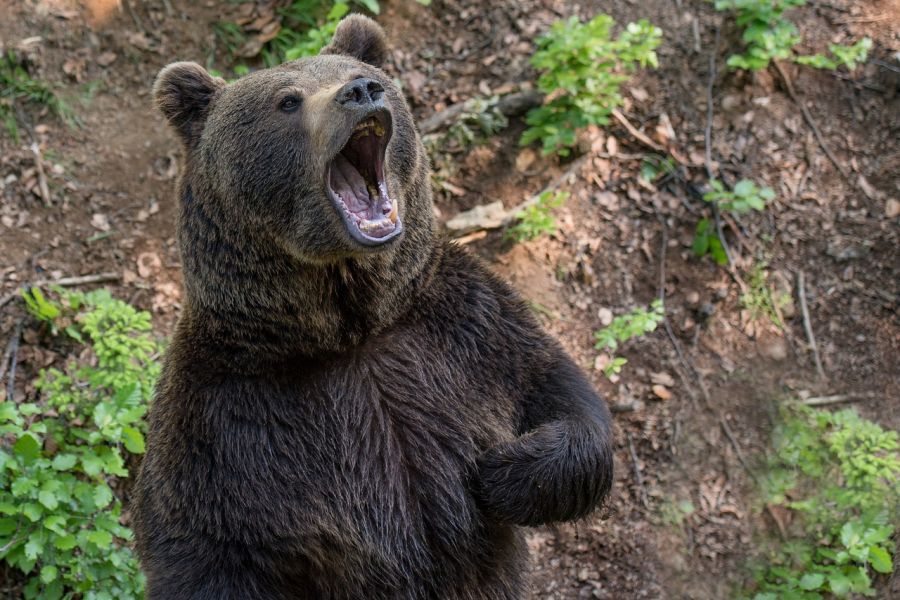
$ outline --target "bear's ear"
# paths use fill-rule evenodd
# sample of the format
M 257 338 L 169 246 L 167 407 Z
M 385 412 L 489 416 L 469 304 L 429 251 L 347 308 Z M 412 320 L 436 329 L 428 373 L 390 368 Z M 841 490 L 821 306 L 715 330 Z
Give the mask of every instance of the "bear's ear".
M 225 85 L 225 81 L 218 77 L 214 78 L 199 64 L 192 62 L 175 62 L 163 68 L 157 76 L 153 88 L 153 95 L 157 106 L 188 147 L 194 146 L 202 131 L 210 103 L 218 91 Z
M 350 56 L 373 66 L 381 67 L 387 59 L 388 51 L 386 35 L 381 27 L 371 19 L 362 15 L 355 14 L 342 19 L 338 25 L 331 43 L 322 50 L 320 54 L 338 54 Z

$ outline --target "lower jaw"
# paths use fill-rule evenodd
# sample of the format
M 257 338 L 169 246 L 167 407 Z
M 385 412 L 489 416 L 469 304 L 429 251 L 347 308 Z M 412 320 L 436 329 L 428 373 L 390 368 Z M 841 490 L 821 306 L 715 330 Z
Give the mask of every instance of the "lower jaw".
M 397 239 L 403 231 L 403 225 L 399 216 L 396 212 L 386 216 L 369 220 L 360 218 L 347 210 L 342 201 L 335 197 L 333 192 L 329 190 L 329 196 L 335 208 L 339 214 L 351 238 L 356 242 L 367 247 L 375 247 L 383 245 Z

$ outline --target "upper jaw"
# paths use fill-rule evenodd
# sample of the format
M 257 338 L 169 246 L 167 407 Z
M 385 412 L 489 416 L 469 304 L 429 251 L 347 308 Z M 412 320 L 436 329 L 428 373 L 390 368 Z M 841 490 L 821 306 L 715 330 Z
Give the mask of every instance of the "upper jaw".
M 345 141 L 326 166 L 325 185 L 327 193 L 353 240 L 363 246 L 378 247 L 395 239 L 402 233 L 403 228 L 396 199 L 390 196 L 385 170 L 385 154 L 392 132 L 392 115 L 387 109 L 379 107 L 364 112 L 355 119 Z

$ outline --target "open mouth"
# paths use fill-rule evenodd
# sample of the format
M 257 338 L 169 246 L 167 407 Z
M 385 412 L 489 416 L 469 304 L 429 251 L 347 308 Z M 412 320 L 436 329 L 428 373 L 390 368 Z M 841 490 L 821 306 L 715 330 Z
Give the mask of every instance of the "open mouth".
M 354 128 L 347 142 L 338 154 L 329 163 L 326 177 L 329 194 L 345 223 L 351 236 L 363 245 L 372 246 L 380 245 L 397 236 L 403 230 L 399 216 L 397 202 L 390 198 L 384 172 L 385 151 L 392 132 L 391 116 L 387 110 L 380 109 L 367 115 Z

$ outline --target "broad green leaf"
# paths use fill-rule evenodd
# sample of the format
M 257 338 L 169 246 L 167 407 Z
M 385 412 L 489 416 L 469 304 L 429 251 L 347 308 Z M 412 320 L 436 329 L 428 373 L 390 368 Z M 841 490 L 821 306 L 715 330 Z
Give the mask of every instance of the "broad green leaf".
M 828 582 L 830 590 L 835 594 L 839 596 L 845 595 L 849 592 L 851 583 L 850 580 L 842 573 L 836 571 L 828 575 Z
M 94 494 L 94 501 L 98 509 L 99 508 L 104 508 L 113 500 L 113 493 L 107 484 L 101 484 L 96 486 Z
M 71 469 L 77 464 L 77 456 L 69 453 L 62 454 L 57 454 L 52 461 L 52 468 L 58 471 L 66 471 Z
M 52 565 L 48 565 L 41 568 L 40 579 L 44 584 L 48 584 L 52 582 L 57 579 L 58 573 L 58 568 Z
M 58 507 L 59 503 L 56 495 L 54 492 L 47 490 L 43 490 L 39 492 L 38 498 L 39 502 L 49 510 L 54 510 Z
M 18 519 L 14 518 L 9 517 L 5 518 L 0 518 L 0 536 L 7 536 L 17 530 L 18 526 Z
M 890 554 L 883 548 L 879 546 L 869 546 L 869 560 L 871 565 L 874 570 L 880 573 L 889 574 L 893 571 L 892 563 Z
M 733 191 L 737 195 L 743 197 L 747 197 L 753 194 L 756 187 L 752 181 L 746 180 L 740 180 L 735 186 Z
M 125 448 L 130 452 L 134 454 L 143 454 L 145 450 L 144 438 L 141 432 L 137 429 L 133 427 L 124 427 L 122 430 L 122 436 Z
M 799 586 L 804 590 L 810 591 L 818 589 L 825 582 L 825 575 L 818 573 L 807 573 L 799 580 Z
M 44 519 L 43 524 L 45 528 L 59 535 L 65 535 L 65 531 L 66 517 L 62 515 L 56 514 Z
M 24 504 L 21 509 L 21 513 L 27 517 L 31 522 L 36 522 L 40 519 L 43 512 L 39 504 L 29 502 Z
M 77 541 L 75 536 L 71 534 L 67 534 L 57 538 L 54 542 L 54 546 L 58 549 L 63 550 L 69 550 L 73 548 L 77 545 Z
M 87 533 L 87 540 L 93 543 L 102 549 L 109 548 L 112 542 L 112 536 L 109 532 L 100 530 L 95 530 Z
M 20 457 L 26 462 L 31 462 L 40 456 L 41 446 L 40 442 L 32 434 L 25 432 L 13 446 L 13 450 L 14 454 Z
M 31 560 L 36 560 L 43 551 L 44 547 L 43 542 L 38 536 L 31 535 L 29 538 L 24 547 L 25 556 Z
M 86 451 L 82 456 L 82 468 L 86 474 L 93 477 L 99 475 L 103 467 L 103 460 L 92 451 Z

